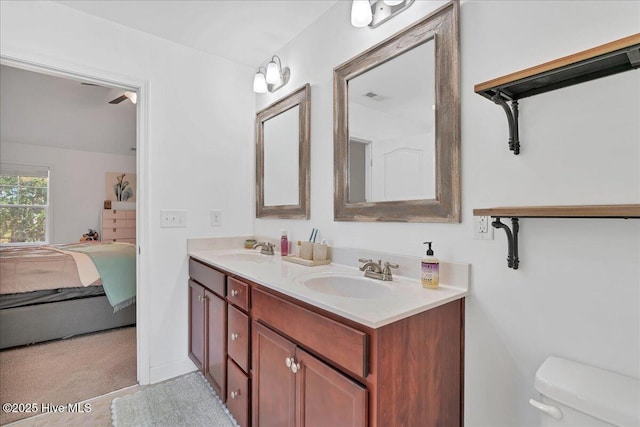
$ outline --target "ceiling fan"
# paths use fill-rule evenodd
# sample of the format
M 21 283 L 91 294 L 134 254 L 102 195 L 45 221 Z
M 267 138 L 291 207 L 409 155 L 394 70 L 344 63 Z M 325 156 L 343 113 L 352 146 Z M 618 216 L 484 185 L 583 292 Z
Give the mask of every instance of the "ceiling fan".
M 108 102 L 111 104 L 118 104 L 122 102 L 127 99 L 133 104 L 137 104 L 137 93 L 135 92 L 125 91 L 123 94 Z M 105 86 L 93 83 L 85 82 L 81 82 L 82 85 L 89 86 L 93 86 L 98 87 L 105 88 Z M 109 89 L 111 88 L 106 88 Z
M 111 104 L 118 104 L 125 100 L 125 99 L 129 99 L 130 103 L 137 104 L 137 93 L 128 91 L 125 91 L 124 94 L 108 102 Z

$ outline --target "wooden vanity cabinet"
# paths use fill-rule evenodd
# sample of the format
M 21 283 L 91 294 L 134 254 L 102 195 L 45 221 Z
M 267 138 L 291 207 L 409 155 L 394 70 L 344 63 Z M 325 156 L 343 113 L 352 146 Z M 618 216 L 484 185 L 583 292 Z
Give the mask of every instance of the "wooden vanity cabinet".
M 367 425 L 367 391 L 365 387 L 347 377 L 277 333 L 255 321 L 253 327 L 254 362 L 253 366 L 254 386 L 253 425 L 262 427 L 297 426 L 322 426 L 363 427 Z
M 463 426 L 464 299 L 459 299 L 375 329 L 367 327 L 270 289 L 217 270 L 194 259 L 189 260 L 190 345 L 189 355 L 219 395 L 240 426 L 268 427 L 273 426 L 365 426 L 376 427 L 399 426 Z
M 326 426 L 330 425 L 383 427 L 390 426 L 463 426 L 463 374 L 464 300 L 457 300 L 376 329 L 368 328 L 288 297 L 253 287 L 252 292 L 253 426 Z M 297 372 L 293 373 L 286 358 L 293 359 Z
M 227 353 L 226 349 L 227 331 L 227 305 L 224 297 L 225 291 L 225 275 L 214 269 L 191 258 L 189 264 L 189 290 L 190 294 L 189 303 L 190 320 L 189 325 L 189 356 L 210 383 L 220 398 L 224 401 L 226 395 L 227 377 Z

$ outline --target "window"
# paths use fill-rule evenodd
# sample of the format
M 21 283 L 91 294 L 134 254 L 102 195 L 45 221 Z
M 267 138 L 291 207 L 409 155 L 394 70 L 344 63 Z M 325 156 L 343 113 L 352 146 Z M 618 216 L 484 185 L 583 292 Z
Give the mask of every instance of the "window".
M 2 163 L 0 167 L 0 243 L 13 245 L 43 243 L 49 243 L 49 168 L 42 166 L 7 164 Z

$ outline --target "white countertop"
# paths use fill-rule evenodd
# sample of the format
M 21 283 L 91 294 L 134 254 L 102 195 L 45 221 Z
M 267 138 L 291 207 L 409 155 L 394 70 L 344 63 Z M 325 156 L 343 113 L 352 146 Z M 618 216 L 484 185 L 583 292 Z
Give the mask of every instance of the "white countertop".
M 313 267 L 308 267 L 284 261 L 277 252 L 273 257 L 265 255 L 256 262 L 248 253 L 257 254 L 260 250 L 228 249 L 195 249 L 188 250 L 191 257 L 223 270 L 356 322 L 370 328 L 376 328 L 464 297 L 468 295 L 468 264 L 440 265 L 446 269 L 459 271 L 449 276 L 466 279 L 454 286 L 441 283 L 438 289 L 424 289 L 418 279 L 394 276 L 393 281 L 385 281 L 370 279 L 373 293 L 354 297 L 331 294 L 315 290 L 304 284 L 306 278 L 337 275 L 344 277 L 352 277 L 363 278 L 363 273 L 356 268 L 335 264 Z

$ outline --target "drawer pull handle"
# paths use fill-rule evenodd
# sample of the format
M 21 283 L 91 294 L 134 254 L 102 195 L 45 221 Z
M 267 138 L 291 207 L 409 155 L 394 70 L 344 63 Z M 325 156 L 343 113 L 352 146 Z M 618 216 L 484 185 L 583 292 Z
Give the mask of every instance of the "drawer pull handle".
M 240 334 L 234 333 L 232 333 L 231 336 L 231 340 L 234 341 L 238 340 L 240 338 Z
M 232 289 L 231 292 L 231 296 L 234 297 L 238 296 L 239 295 L 239 291 L 235 289 Z
M 116 228 L 113 228 L 113 232 L 116 232 Z
M 240 390 L 236 391 L 231 391 L 230 395 L 231 399 L 236 399 L 239 395 L 240 397 Z
M 116 219 L 113 219 L 113 223 L 115 224 L 116 223 Z

